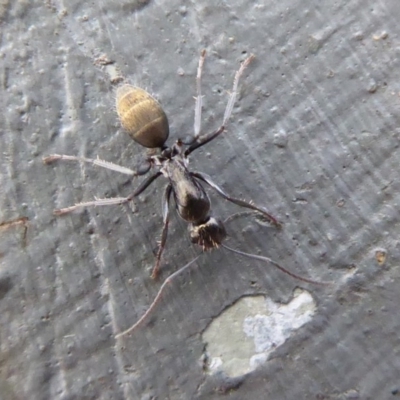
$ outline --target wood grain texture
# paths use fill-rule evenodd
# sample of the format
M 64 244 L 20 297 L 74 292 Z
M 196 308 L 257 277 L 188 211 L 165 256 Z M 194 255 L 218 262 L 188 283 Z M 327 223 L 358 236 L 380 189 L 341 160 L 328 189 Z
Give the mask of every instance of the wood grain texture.
M 135 2 L 32 1 L 1 4 L 0 82 L 2 87 L 0 129 L 1 166 L 0 223 L 8 229 L 0 229 L 0 397 L 7 399 L 220 399 L 340 399 L 358 394 L 360 399 L 387 399 L 400 390 L 399 327 L 398 308 L 399 249 L 398 240 L 399 212 L 400 54 L 399 1 L 306 1 L 296 4 L 288 0 L 262 4 L 245 1 L 189 3 L 181 1 Z M 131 336 L 117 342 L 113 336 L 135 322 L 154 298 L 164 278 L 195 257 L 200 252 L 189 243 L 186 226 L 173 215 L 159 282 L 149 279 L 162 224 L 161 210 L 162 182 L 157 182 L 130 207 L 100 207 L 61 217 L 52 216 L 52 210 L 96 197 L 127 196 L 141 181 L 88 165 L 66 162 L 43 166 L 42 157 L 52 153 L 97 157 L 132 168 L 145 152 L 120 129 L 114 108 L 115 84 L 121 77 L 151 93 L 160 102 L 170 121 L 170 141 L 193 133 L 196 67 L 202 48 L 208 49 L 203 76 L 203 131 L 210 131 L 220 125 L 235 72 L 243 58 L 252 53 L 257 57 L 241 79 L 238 99 L 227 133 L 191 157 L 191 168 L 209 174 L 230 194 L 266 207 L 285 224 L 280 231 L 251 219 L 234 220 L 229 226 L 229 245 L 272 258 L 294 272 L 317 279 L 336 281 L 332 288 L 314 287 L 294 280 L 262 264 L 242 259 L 223 250 L 201 256 L 195 267 L 175 280 L 148 322 Z M 249 375 L 234 380 L 205 374 L 202 369 L 204 344 L 200 336 L 214 317 L 246 294 L 266 294 L 277 302 L 288 302 L 295 287 L 306 287 L 318 304 L 314 318 L 274 352 L 267 363 Z M 224 218 L 240 210 L 210 192 L 214 213 Z M 387 253 L 384 264 L 375 261 L 376 248 Z M 6 223 L 28 217 L 26 239 L 23 225 Z

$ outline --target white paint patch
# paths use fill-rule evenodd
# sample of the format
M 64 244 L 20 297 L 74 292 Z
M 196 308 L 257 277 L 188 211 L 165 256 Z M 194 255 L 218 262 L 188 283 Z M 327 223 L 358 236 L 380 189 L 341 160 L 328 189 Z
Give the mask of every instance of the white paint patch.
M 270 298 L 262 296 L 251 296 L 243 297 L 214 320 L 202 336 L 203 340 L 206 344 L 206 352 L 207 368 L 209 373 L 223 372 L 227 376 L 236 377 L 249 373 L 267 361 L 270 353 L 276 348 L 280 346 L 299 328 L 311 320 L 316 308 L 316 303 L 308 291 L 296 289 L 291 300 L 288 304 L 274 303 Z

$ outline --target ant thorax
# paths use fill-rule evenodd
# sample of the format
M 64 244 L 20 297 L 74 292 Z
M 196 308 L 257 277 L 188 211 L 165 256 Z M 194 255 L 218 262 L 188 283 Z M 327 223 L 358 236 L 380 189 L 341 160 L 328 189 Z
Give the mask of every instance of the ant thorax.
M 189 171 L 186 167 L 182 157 L 177 156 L 169 160 L 165 161 L 161 171 L 165 177 L 169 180 L 172 190 L 178 213 L 182 219 L 189 223 L 199 224 L 208 221 L 211 204 L 208 196 L 200 182 L 194 179 Z

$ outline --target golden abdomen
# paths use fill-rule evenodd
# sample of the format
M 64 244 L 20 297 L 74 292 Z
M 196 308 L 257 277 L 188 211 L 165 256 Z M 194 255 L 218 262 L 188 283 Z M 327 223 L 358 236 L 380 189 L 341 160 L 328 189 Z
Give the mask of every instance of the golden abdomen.
M 168 138 L 169 134 L 169 126 L 167 117 L 160 104 L 148 93 L 142 89 L 131 85 L 125 84 L 117 89 L 116 96 L 116 106 L 118 115 L 122 126 L 136 142 L 145 147 L 152 148 L 162 147 Z

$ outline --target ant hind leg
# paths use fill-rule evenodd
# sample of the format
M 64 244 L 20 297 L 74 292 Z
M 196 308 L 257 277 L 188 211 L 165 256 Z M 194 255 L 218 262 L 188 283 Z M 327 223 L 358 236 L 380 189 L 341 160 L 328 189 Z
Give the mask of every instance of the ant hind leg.
M 239 80 L 245 69 L 250 63 L 254 59 L 254 55 L 250 55 L 241 65 L 235 76 L 232 91 L 229 97 L 227 105 L 224 113 L 223 122 L 221 126 L 215 131 L 209 134 L 207 134 L 197 137 L 195 134 L 195 142 L 189 146 L 189 147 L 185 152 L 185 156 L 188 156 L 193 151 L 211 141 L 220 135 L 224 131 L 232 112 L 236 98 L 238 89 Z M 201 97 L 198 91 L 198 96 L 196 102 L 196 115 L 201 114 Z M 200 121 L 198 127 L 198 132 L 200 132 Z M 197 107 L 200 107 L 200 112 L 197 111 Z M 195 132 L 196 130 L 196 121 L 195 123 Z M 200 62 L 199 65 L 200 68 Z
M 148 186 L 162 174 L 161 172 L 158 172 L 145 179 L 133 193 L 127 197 L 108 198 L 100 199 L 96 199 L 92 201 L 84 202 L 75 204 L 75 205 L 60 209 L 56 209 L 53 213 L 58 216 L 72 212 L 78 209 L 93 206 L 99 206 L 118 205 L 125 204 L 133 200 L 137 196 L 146 190 Z

